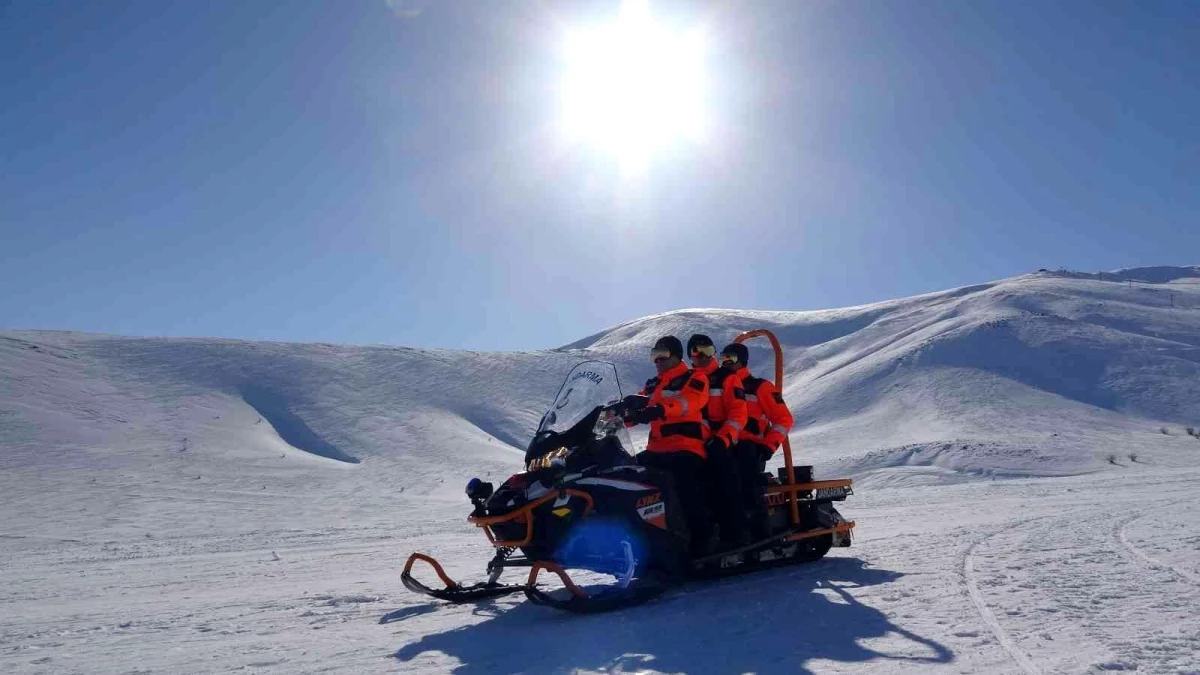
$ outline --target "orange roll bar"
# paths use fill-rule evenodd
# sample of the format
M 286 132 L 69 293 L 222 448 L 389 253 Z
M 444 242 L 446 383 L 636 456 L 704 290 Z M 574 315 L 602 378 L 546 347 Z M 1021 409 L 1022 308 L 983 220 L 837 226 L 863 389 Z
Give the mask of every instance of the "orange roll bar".
M 775 365 L 775 386 L 782 395 L 784 369 L 782 348 L 777 338 L 771 331 L 764 329 L 759 329 L 742 333 L 735 338 L 734 342 L 739 344 L 756 337 L 766 337 L 770 342 L 774 351 Z M 785 436 L 782 444 L 784 455 L 786 474 L 789 497 L 791 519 L 793 526 L 800 526 L 799 506 L 796 496 L 796 490 L 803 489 L 796 487 L 795 473 L 789 436 Z

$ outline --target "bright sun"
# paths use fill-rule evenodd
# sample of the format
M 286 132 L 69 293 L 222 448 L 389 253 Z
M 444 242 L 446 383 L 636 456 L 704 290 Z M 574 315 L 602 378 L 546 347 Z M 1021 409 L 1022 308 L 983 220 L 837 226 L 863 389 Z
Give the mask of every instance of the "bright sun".
M 563 125 L 569 140 L 591 143 L 598 150 L 615 155 L 624 170 L 645 169 L 656 150 L 682 140 L 698 141 L 705 135 L 705 116 L 704 39 L 699 30 L 673 30 L 654 21 L 645 0 L 624 0 L 616 22 L 570 33 L 565 43 L 565 70 L 562 85 Z

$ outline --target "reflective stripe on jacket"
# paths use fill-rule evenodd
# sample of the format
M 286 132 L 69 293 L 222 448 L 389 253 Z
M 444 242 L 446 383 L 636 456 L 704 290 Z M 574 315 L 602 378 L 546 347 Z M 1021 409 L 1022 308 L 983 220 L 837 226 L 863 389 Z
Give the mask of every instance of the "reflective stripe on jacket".
M 737 370 L 745 388 L 748 413 L 747 425 L 740 438 L 755 442 L 774 452 L 787 436 L 794 423 L 794 419 L 780 394 L 772 382 L 752 376 L 746 367 Z
M 650 422 L 650 433 L 646 451 L 651 452 L 668 452 L 686 450 L 706 458 L 704 444 L 709 432 L 704 422 L 703 412 L 709 398 L 709 385 L 707 377 L 702 373 L 694 372 L 682 363 L 647 381 L 641 393 L 649 397 L 648 406 L 662 405 L 666 418 Z
M 709 399 L 704 411 L 704 417 L 711 429 L 731 447 L 736 443 L 748 420 L 746 396 L 741 378 L 735 371 L 717 365 L 713 359 L 707 367 L 697 367 L 696 371 L 705 374 L 710 382 Z

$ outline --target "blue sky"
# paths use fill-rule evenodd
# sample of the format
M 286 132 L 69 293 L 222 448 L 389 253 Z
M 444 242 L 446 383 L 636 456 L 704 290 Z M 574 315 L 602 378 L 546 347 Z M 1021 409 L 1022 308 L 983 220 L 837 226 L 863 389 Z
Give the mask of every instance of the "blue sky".
M 563 34 L 614 18 L 618 3 L 474 2 L 66 2 L 15 0 L 0 5 L 0 328 L 501 349 L 552 348 L 637 316 L 685 307 L 816 309 L 872 302 L 1059 266 L 1087 270 L 1200 261 L 1200 3 L 889 1 L 649 3 L 663 25 L 698 28 L 706 37 L 707 137 L 666 147 L 633 176 L 599 148 L 565 141 L 559 133 Z

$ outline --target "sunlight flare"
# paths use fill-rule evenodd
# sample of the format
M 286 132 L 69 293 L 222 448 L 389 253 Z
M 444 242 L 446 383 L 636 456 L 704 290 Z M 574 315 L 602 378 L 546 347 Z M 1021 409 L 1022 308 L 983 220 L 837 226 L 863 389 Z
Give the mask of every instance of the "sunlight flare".
M 564 66 L 562 86 L 563 128 L 569 141 L 590 144 L 597 150 L 615 156 L 624 168 L 645 168 L 656 151 L 680 141 L 698 142 L 704 138 L 706 125 L 705 38 L 699 28 L 677 29 L 656 22 L 644 0 L 625 0 L 616 22 L 569 32 L 564 42 Z

